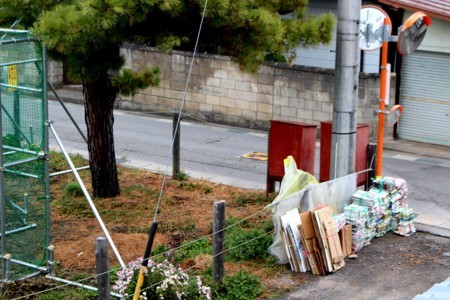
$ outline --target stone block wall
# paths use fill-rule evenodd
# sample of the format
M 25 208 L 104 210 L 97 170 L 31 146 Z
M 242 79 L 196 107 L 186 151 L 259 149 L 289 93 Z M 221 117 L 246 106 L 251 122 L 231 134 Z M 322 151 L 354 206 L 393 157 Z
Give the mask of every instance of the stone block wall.
M 116 102 L 116 107 L 123 109 L 166 113 L 179 112 L 181 102 L 185 102 L 183 112 L 193 117 L 212 122 L 239 126 L 249 128 L 268 129 L 271 119 L 295 121 L 318 125 L 323 121 L 331 120 L 333 113 L 334 70 L 297 66 L 290 67 L 285 64 L 268 63 L 264 65 L 255 73 L 242 72 L 236 63 L 226 56 L 198 54 L 195 59 L 187 88 L 188 75 L 192 59 L 192 52 L 174 51 L 165 54 L 151 47 L 127 44 L 122 47 L 121 52 L 125 58 L 126 66 L 138 70 L 144 67 L 159 67 L 161 80 L 160 85 L 139 91 L 134 97 L 120 97 Z M 357 122 L 369 124 L 372 140 L 376 139 L 377 124 L 378 120 L 375 111 L 378 107 L 379 87 L 379 74 L 360 74 Z M 393 138 L 393 127 L 385 127 L 385 139 Z M 391 79 L 391 99 L 395 98 L 395 74 Z
M 63 84 L 63 66 L 61 62 L 57 62 L 49 59 L 47 61 L 47 73 L 48 79 L 53 85 L 58 86 Z

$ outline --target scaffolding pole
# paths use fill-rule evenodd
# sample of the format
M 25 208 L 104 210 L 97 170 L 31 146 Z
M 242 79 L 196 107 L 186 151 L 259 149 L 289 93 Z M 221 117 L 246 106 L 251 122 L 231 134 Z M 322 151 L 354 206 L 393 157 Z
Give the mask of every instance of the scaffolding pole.
M 122 268 L 125 268 L 125 265 L 111 237 L 94 204 L 83 182 L 70 157 L 66 151 L 53 126 L 51 122 L 48 122 L 47 125 L 51 130 L 66 159 L 70 167 L 86 198 L 98 222 L 102 229 L 102 230 L 118 260 Z

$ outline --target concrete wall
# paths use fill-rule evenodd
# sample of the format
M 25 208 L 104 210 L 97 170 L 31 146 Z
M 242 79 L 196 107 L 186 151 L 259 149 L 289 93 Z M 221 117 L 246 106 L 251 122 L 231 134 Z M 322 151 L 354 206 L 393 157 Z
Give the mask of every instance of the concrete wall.
M 49 59 L 47 61 L 47 73 L 48 79 L 53 85 L 58 86 L 63 84 L 63 66 L 61 62 L 57 62 Z
M 300 66 L 289 67 L 285 64 L 264 64 L 256 74 L 243 72 L 229 57 L 216 55 L 198 54 L 195 60 L 185 99 L 184 113 L 207 121 L 249 128 L 268 129 L 271 119 L 294 121 L 318 125 L 323 121 L 332 120 L 334 84 L 334 70 Z M 144 67 L 159 67 L 161 80 L 159 87 L 148 88 L 138 92 L 134 97 L 119 97 L 116 102 L 116 108 L 131 110 L 167 113 L 178 112 L 183 98 L 186 80 L 192 58 L 192 52 L 174 51 L 166 54 L 148 46 L 126 45 L 121 50 L 126 62 L 126 66 L 138 70 Z M 379 78 L 377 74 L 360 74 L 358 110 L 357 114 L 358 122 L 369 124 L 372 140 L 376 140 L 377 117 L 374 111 L 378 108 Z M 50 81 L 55 85 L 62 85 L 62 64 L 49 61 L 48 70 Z M 393 127 L 385 127 L 385 139 L 392 139 Z M 391 99 L 395 98 L 395 74 L 391 79 Z
M 184 112 L 209 121 L 234 125 L 250 128 L 268 128 L 271 119 L 288 120 L 320 125 L 320 121 L 332 120 L 334 84 L 334 70 L 297 66 L 289 67 L 285 64 L 266 64 L 256 73 L 245 73 L 228 57 L 223 56 L 199 54 L 195 60 L 185 99 Z M 159 87 L 154 87 L 143 90 L 131 98 L 123 97 L 117 101 L 117 106 L 124 109 L 143 110 L 166 112 L 178 111 L 183 98 L 186 80 L 192 58 L 192 52 L 174 51 L 167 54 L 146 46 L 126 45 L 121 49 L 128 67 L 138 70 L 146 66 L 150 67 L 159 66 L 161 74 L 161 82 Z M 361 74 L 359 84 L 358 122 L 369 124 L 372 137 L 376 137 L 377 118 L 373 111 L 378 108 L 379 80 L 377 74 Z M 391 80 L 391 99 L 394 99 L 395 88 L 394 78 Z M 385 133 L 386 138 L 392 137 L 392 127 L 388 127 Z

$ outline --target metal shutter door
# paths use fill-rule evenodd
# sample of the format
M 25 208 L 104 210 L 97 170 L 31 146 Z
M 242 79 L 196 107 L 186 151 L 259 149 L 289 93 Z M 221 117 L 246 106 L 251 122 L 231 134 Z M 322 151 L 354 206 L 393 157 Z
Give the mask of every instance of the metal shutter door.
M 400 103 L 404 109 L 403 113 L 399 121 L 399 137 L 402 139 L 450 146 L 450 55 L 441 53 L 421 52 L 416 52 L 403 58 L 402 73 L 402 78 L 400 90 Z

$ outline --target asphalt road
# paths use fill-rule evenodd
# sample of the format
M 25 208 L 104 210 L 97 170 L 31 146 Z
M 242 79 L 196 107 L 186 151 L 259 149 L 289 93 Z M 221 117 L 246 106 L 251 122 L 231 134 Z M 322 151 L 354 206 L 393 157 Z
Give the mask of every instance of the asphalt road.
M 212 172 L 217 179 L 230 180 L 241 181 L 243 187 L 250 183 L 250 188 L 257 188 L 254 182 L 264 184 L 267 166 L 266 162 L 242 158 L 243 154 L 254 151 L 267 152 L 267 134 L 263 132 L 252 131 L 235 128 L 214 125 L 182 121 L 180 131 L 181 143 L 181 169 L 194 177 L 208 178 Z M 172 169 L 171 147 L 172 139 L 172 120 L 154 115 L 147 115 L 131 112 L 115 111 L 115 119 L 114 132 L 116 156 L 119 163 L 163 172 L 168 168 L 169 173 Z M 87 155 L 87 147 L 84 141 L 58 102 L 49 101 L 49 117 L 58 135 L 69 152 Z M 84 112 L 83 106 L 69 103 L 67 107 L 80 127 L 85 131 Z M 50 148 L 58 149 L 55 139 L 50 134 Z
M 181 124 L 181 169 L 193 177 L 202 178 L 243 187 L 265 189 L 267 162 L 263 161 L 242 158 L 243 154 L 250 152 L 267 152 L 267 132 L 222 126 L 210 123 L 189 121 L 185 119 Z M 116 111 L 114 128 L 116 155 L 118 162 L 123 164 L 162 172 L 171 171 L 172 165 L 171 153 L 172 133 L 172 119 L 162 117 L 155 115 L 123 111 Z M 433 204 L 446 209 L 450 209 L 450 161 L 421 157 L 385 150 L 383 174 L 403 178 L 408 182 L 409 198 L 416 200 L 425 205 Z M 84 141 L 58 102 L 49 100 L 49 118 L 53 124 L 66 149 L 72 153 L 79 153 L 87 156 L 87 148 Z M 84 114 L 84 109 L 82 105 L 68 103 L 67 106 L 81 128 L 85 129 Z M 50 148 L 58 149 L 55 139 L 50 135 Z M 316 150 L 316 175 L 319 168 L 318 156 L 319 150 Z

